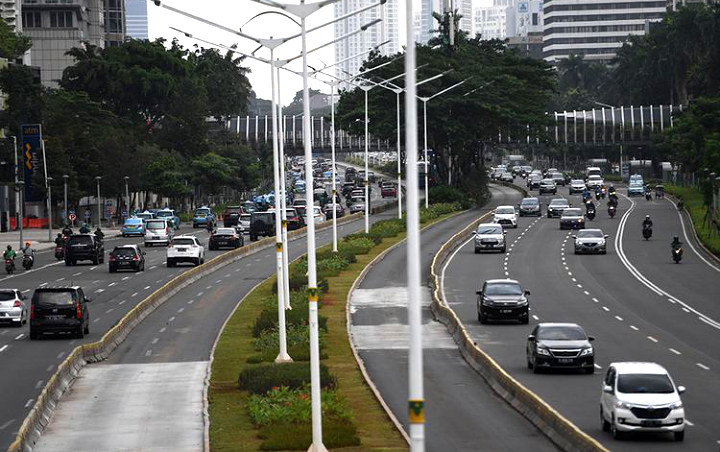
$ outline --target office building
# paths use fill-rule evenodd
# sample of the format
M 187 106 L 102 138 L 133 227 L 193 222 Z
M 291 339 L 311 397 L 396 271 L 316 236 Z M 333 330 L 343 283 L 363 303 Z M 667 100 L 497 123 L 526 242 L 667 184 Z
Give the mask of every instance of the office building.
M 112 47 L 121 45 L 124 41 L 125 37 L 125 0 L 104 0 L 105 16 L 104 24 L 105 30 L 105 47 Z
M 65 68 L 75 63 L 73 57 L 66 55 L 67 51 L 74 47 L 79 47 L 86 42 L 99 47 L 104 47 L 105 43 L 104 12 L 104 5 L 103 0 L 64 0 L 61 4 L 56 0 L 23 0 L 22 7 L 22 28 L 25 35 L 31 38 L 32 44 L 31 52 L 33 65 L 40 67 L 42 85 L 55 88 Z
M 650 23 L 661 20 L 666 11 L 666 0 L 583 1 L 577 0 L 545 0 L 543 7 L 543 56 L 546 61 L 553 62 L 566 58 L 572 53 L 584 56 L 586 60 L 608 62 L 614 58 L 617 51 L 630 36 L 644 34 Z
M 126 20 L 126 35 L 131 38 L 144 40 L 149 38 L 148 15 L 147 0 L 125 0 Z
M 335 62 L 345 61 L 336 67 L 335 71 L 338 78 L 344 79 L 357 74 L 362 64 L 367 58 L 367 54 L 344 61 L 349 58 L 364 52 L 385 41 L 391 41 L 379 49 L 383 55 L 391 55 L 399 52 L 399 30 L 398 1 L 394 0 L 386 2 L 382 7 L 371 9 L 365 12 L 337 22 L 334 26 L 335 39 L 357 30 L 362 26 L 376 19 L 383 18 L 382 22 L 370 28 L 366 31 L 352 36 L 335 44 Z M 334 11 L 335 17 L 340 17 L 374 3 L 374 0 L 342 0 L 334 5 Z M 385 8 L 382 13 L 379 8 Z
M 474 9 L 473 26 L 473 36 L 479 34 L 483 40 L 500 39 L 504 39 L 508 36 L 507 23 L 508 9 L 511 8 L 508 0 L 494 0 L 493 5 L 485 7 L 478 7 Z
M 420 23 L 421 27 L 420 40 L 420 44 L 427 44 L 429 40 L 436 36 L 439 28 L 439 24 L 433 16 L 434 13 L 442 15 L 444 11 L 449 10 L 456 11 L 461 17 L 459 23 L 460 30 L 465 31 L 469 36 L 473 36 L 473 11 L 472 0 L 421 0 L 421 19 Z
M 0 0 L 0 18 L 6 22 L 12 32 L 19 33 L 22 31 L 21 21 L 20 17 L 21 11 L 21 5 L 20 0 Z

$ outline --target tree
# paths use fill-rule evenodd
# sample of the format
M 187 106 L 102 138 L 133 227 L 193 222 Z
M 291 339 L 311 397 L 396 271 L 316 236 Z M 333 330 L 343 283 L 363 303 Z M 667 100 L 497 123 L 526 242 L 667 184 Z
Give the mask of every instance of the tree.
M 0 69 L 0 95 L 7 95 L 6 109 L 0 112 L 0 129 L 6 128 L 18 134 L 20 124 L 26 122 L 37 122 L 39 111 L 37 107 L 39 103 L 40 89 L 39 83 L 35 79 L 32 69 L 28 67 L 14 64 L 7 65 L 1 64 Z M 30 39 L 12 32 L 9 26 L 4 20 L 0 19 L 0 59 L 14 60 L 20 57 L 32 47 Z
M 232 116 L 243 114 L 247 111 L 247 104 L 251 87 L 246 75 L 250 70 L 241 66 L 244 57 L 234 57 L 234 51 L 228 50 L 223 57 L 218 50 L 200 48 L 193 53 L 196 73 L 201 79 L 208 99 L 208 114 L 219 120 Z
M 674 122 L 674 127 L 666 129 L 663 135 L 658 139 L 660 148 L 666 153 L 667 158 L 682 165 L 683 171 L 694 172 L 706 168 L 720 174 L 720 98 L 701 98 L 690 104 L 689 108 L 677 117 Z
M 0 20 L 0 58 L 11 60 L 18 58 L 31 48 L 32 44 L 30 38 L 18 35 L 11 31 L 10 27 L 4 20 Z

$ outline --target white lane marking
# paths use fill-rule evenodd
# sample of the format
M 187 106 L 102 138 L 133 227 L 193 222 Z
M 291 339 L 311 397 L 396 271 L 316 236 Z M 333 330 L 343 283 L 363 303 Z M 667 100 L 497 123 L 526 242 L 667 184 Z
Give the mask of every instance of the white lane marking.
M 2 352 L 8 348 L 10 346 L 6 345 L 2 345 L 4 346 L 0 347 L 0 352 Z
M 634 330 L 635 331 L 639 331 L 639 328 L 635 327 L 637 326 L 631 325 L 630 324 L 630 328 Z
M 663 296 L 667 298 L 671 298 L 681 305 L 700 317 L 705 319 L 703 322 L 719 330 L 720 330 L 720 322 L 713 319 L 697 310 L 688 304 L 660 288 L 637 270 L 629 260 L 625 254 L 622 241 L 624 234 L 626 224 L 631 213 L 635 208 L 636 204 L 634 200 L 623 195 L 631 202 L 631 207 L 625 213 L 621 219 L 618 233 L 614 240 L 617 253 L 623 264 L 637 280 L 654 292 L 658 295 Z
M 83 273 L 82 272 L 78 272 L 72 275 L 73 276 L 79 276 Z
M 246 266 L 247 267 L 251 266 L 253 264 L 251 263 L 247 263 Z
M 538 319 L 539 321 L 539 317 L 536 315 L 532 315 L 533 319 L 537 321 Z
M 38 286 L 41 287 L 42 287 L 48 284 L 47 283 L 46 281 L 45 283 L 42 283 Z
M 193 304 L 195 300 L 189 300 L 187 304 Z
M 46 372 L 51 372 L 54 367 L 54 365 L 50 364 L 52 365 L 50 365 L 46 368 Z
M 685 418 L 685 423 L 689 426 L 694 426 L 695 424 L 690 421 L 686 419 Z
M 151 270 L 152 270 L 158 267 L 156 266 L 152 266 L 148 269 Z
M 42 380 L 38 380 L 38 382 L 36 382 L 35 388 L 38 389 L 43 385 L 44 381 Z
M 619 316 L 616 315 L 615 318 L 619 321 L 623 321 L 623 318 Z
M 589 296 L 590 295 L 588 291 L 583 291 L 586 296 Z
M 134 292 L 131 296 L 132 297 L 134 297 L 138 295 L 138 292 Z
M 231 274 L 228 274 L 224 275 L 224 278 L 230 278 L 231 276 Z
M 235 272 L 239 272 L 242 270 L 238 268 L 238 269 L 235 270 Z M 248 265 L 250 265 L 249 263 Z
M 709 370 L 709 367 L 708 367 L 701 363 L 696 363 L 697 366 L 705 370 Z
M 578 289 L 579 288 L 583 288 L 584 287 L 580 284 L 577 284 Z
M 222 283 L 222 280 L 218 280 L 214 283 L 218 284 Z
M 96 293 L 100 293 L 104 292 L 104 289 L 100 289 L 102 288 L 98 289 L 94 292 Z
M 185 308 L 179 308 L 177 312 L 180 313 L 184 312 Z
M 681 211 L 677 209 L 677 205 L 669 198 L 665 198 L 673 205 L 679 217 L 684 237 L 685 237 L 685 242 L 700 259 L 716 271 L 720 272 L 720 268 L 714 265 L 704 258 L 694 247 L 692 243 L 687 234 L 686 229 L 683 218 L 682 219 Z
M 164 333 L 166 331 L 166 327 L 164 327 L 159 330 L 160 333 Z
M 77 341 L 76 339 L 72 339 L 74 340 L 70 341 L 69 345 L 71 346 L 75 344 Z
M 21 292 L 22 293 L 27 293 L 31 290 L 30 289 L 26 289 Z
M 127 280 L 131 278 L 130 276 L 127 276 L 122 278 L 123 281 Z
M 106 314 L 108 314 L 112 312 L 113 310 L 114 312 L 114 308 L 109 308 L 111 309 L 106 310 Z
M 202 292 L 198 292 L 197 297 L 201 297 L 202 296 L 204 292 L 200 291 Z
M 113 282 L 107 285 L 109 286 L 107 287 L 111 287 L 117 284 L 116 282 Z
M 65 352 L 61 352 L 55 357 L 58 359 L 62 359 L 65 354 Z
M 594 367 L 598 369 L 602 369 L 602 367 L 600 365 L 596 364 L 594 364 Z
M 147 286 L 142 290 L 147 290 L 151 288 L 151 286 Z
M 146 357 L 148 357 L 152 355 L 152 350 L 147 350 L 145 354 Z
M 599 303 L 599 300 L 596 298 L 592 298 L 592 299 L 595 303 Z
M 93 320 L 93 323 L 96 323 L 100 321 L 100 318 L 97 318 Z
M 175 320 L 175 317 L 173 316 L 169 318 L 168 322 L 171 322 Z
M 647 340 L 648 339 L 655 343 L 658 343 L 658 340 L 655 338 L 651 336 L 647 336 Z
M 55 282 L 59 282 L 64 280 L 65 278 L 63 277 L 55 280 L 57 281 Z
M 681 309 L 687 313 L 690 313 L 690 309 L 689 311 L 688 309 L 684 307 Z
M 0 430 L 3 430 L 10 426 L 14 421 L 15 423 L 15 419 L 11 419 L 4 423 L 5 424 L 0 425 Z
M 18 334 L 20 335 L 16 336 L 14 340 L 19 340 L 25 335 L 23 334 Z
M 607 312 L 608 312 L 611 310 L 605 306 L 601 306 L 603 307 L 601 308 Z
M 123 300 L 119 302 L 119 305 L 121 305 L 125 303 L 126 301 L 127 300 Z
M 158 343 L 157 342 L 159 341 L 159 338 L 154 338 L 151 343 L 154 345 Z
M 24 408 L 28 408 L 32 403 L 34 399 L 32 399 L 32 398 L 28 400 L 24 406 L 26 407 Z
M 212 285 L 208 285 L 206 288 L 206 290 L 210 290 L 212 287 Z
M 506 270 L 505 272 L 505 276 L 509 276 L 509 274 Z
M 669 352 L 670 351 L 675 354 L 677 355 L 681 355 L 681 352 L 678 351 L 672 348 L 669 348 Z

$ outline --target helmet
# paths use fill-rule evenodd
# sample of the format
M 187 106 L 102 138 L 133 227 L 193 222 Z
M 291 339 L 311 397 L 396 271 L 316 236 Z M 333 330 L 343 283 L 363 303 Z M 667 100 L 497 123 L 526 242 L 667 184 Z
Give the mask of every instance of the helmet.
M 29 242 L 25 242 L 25 244 L 27 247 L 31 246 L 31 243 L 28 241 Z
M 7 250 L 12 250 L 12 246 L 11 245 L 7 245 Z
M 679 238 L 676 234 L 674 237 L 673 235 L 673 240 L 674 242 L 678 242 L 679 240 Z
M 646 215 L 645 219 L 646 217 L 646 219 L 650 219 L 650 215 Z

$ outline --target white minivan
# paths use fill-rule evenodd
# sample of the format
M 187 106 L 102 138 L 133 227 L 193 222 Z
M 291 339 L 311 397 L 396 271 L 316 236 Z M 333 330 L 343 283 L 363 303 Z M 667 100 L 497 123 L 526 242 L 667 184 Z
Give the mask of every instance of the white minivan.
M 150 219 L 145 224 L 145 233 L 144 242 L 146 247 L 157 244 L 168 245 L 174 236 L 174 228 L 171 223 L 172 220 L 166 219 Z

